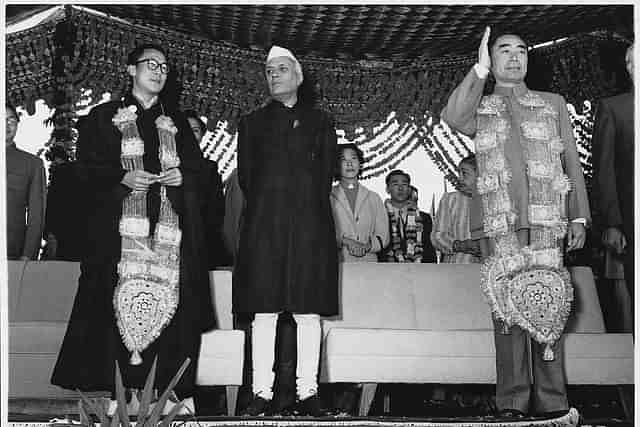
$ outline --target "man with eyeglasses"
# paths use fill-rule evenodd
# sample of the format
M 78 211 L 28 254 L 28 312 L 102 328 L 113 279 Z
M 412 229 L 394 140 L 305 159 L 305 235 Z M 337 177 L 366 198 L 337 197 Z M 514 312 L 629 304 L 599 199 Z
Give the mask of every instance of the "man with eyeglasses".
M 6 103 L 6 158 L 7 198 L 7 257 L 11 260 L 21 260 L 37 259 L 41 243 L 41 238 L 44 227 L 45 199 L 45 173 L 42 160 L 35 156 L 17 148 L 14 140 L 19 122 L 19 118 L 14 107 Z
M 79 176 L 91 193 L 78 203 L 87 203 L 87 245 L 82 255 L 79 285 L 67 331 L 52 377 L 52 383 L 68 389 L 114 392 L 114 366 L 117 358 L 126 388 L 142 389 L 154 358 L 158 358 L 155 388 L 164 390 L 187 357 L 192 361 L 174 390 L 184 404 L 182 412 L 194 411 L 193 395 L 201 333 L 213 327 L 214 321 L 207 270 L 203 259 L 204 247 L 198 175 L 203 158 L 185 115 L 162 96 L 169 70 L 165 51 L 161 46 L 146 44 L 134 49 L 127 58 L 126 70 L 132 81 L 131 89 L 122 98 L 93 108 L 80 131 L 77 147 Z M 137 267 L 150 266 L 149 272 L 178 286 L 178 303 L 172 318 L 153 341 L 135 357 L 135 352 L 124 345 L 120 329 L 126 320 L 114 307 L 114 287 L 124 285 L 122 278 L 129 265 Z M 173 223 L 162 222 L 164 218 L 175 218 Z M 134 398 L 129 409 L 136 411 Z M 115 410 L 115 401 L 111 401 L 110 411 Z M 157 264 L 143 264 L 149 259 Z M 173 269 L 171 274 L 162 268 Z M 170 403 L 163 410 L 169 411 Z

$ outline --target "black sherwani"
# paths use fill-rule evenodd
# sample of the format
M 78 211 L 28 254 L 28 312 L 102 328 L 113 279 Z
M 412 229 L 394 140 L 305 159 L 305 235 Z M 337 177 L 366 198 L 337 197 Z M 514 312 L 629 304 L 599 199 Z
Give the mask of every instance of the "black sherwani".
M 207 271 L 202 255 L 204 247 L 200 206 L 199 173 L 202 163 L 202 156 L 186 119 L 182 114 L 159 103 L 146 110 L 129 94 L 121 101 L 107 103 L 93 108 L 80 131 L 78 146 L 78 170 L 80 178 L 91 191 L 89 200 L 77 200 L 86 205 L 87 219 L 87 244 L 81 260 L 81 276 L 68 327 L 52 377 L 52 383 L 66 388 L 92 391 L 113 390 L 115 358 L 119 361 L 125 386 L 141 388 L 155 356 L 159 355 L 155 387 L 164 389 L 187 356 L 191 358 L 191 364 L 176 388 L 178 395 L 190 396 L 195 383 L 196 365 L 202 332 L 213 327 L 214 318 Z M 160 173 L 158 154 L 159 142 L 155 119 L 163 113 L 171 117 L 177 127 L 176 142 L 184 184 L 179 187 L 167 187 L 167 195 L 179 216 L 182 231 L 179 304 L 173 319 L 157 340 L 142 353 L 143 364 L 135 367 L 129 364 L 130 355 L 121 340 L 115 320 L 113 302 L 113 294 L 118 279 L 117 264 L 121 256 L 121 237 L 118 231 L 123 199 L 131 190 L 120 183 L 126 171 L 120 166 L 121 134 L 111 121 L 119 107 L 137 105 L 139 134 L 145 143 L 144 169 L 152 173 Z M 153 230 L 159 214 L 159 188 L 157 184 L 150 188 L 147 198 L 148 214 Z
M 83 205 L 77 204 L 78 196 L 85 197 L 84 192 L 77 177 L 75 162 L 64 162 L 51 168 L 50 175 L 50 183 L 47 195 L 44 235 L 45 239 L 48 234 L 53 234 L 57 242 L 57 249 L 54 257 L 50 256 L 46 259 L 69 261 L 79 261 L 82 253 L 86 231 L 85 219 L 86 215 L 82 209 Z M 74 209 L 68 208 L 74 205 Z
M 233 278 L 233 309 L 235 313 L 279 312 L 306 313 L 333 315 L 338 314 L 338 261 L 333 218 L 329 198 L 336 162 L 337 137 L 331 120 L 325 113 L 297 103 L 293 108 L 287 108 L 281 102 L 273 101 L 266 106 L 241 119 L 238 140 L 238 173 L 240 186 L 246 198 L 246 209 L 244 213 L 239 252 Z

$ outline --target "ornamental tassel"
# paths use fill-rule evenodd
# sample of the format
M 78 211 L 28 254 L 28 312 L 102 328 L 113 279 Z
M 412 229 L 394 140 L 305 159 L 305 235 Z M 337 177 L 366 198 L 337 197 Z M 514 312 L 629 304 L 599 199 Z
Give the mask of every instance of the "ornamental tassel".
M 132 355 L 130 359 L 130 364 L 136 366 L 142 364 L 142 359 L 140 353 L 137 351 L 133 351 Z
M 543 355 L 543 360 L 546 361 L 552 361 L 555 359 L 553 350 L 552 349 L 550 344 L 547 344 L 546 343 L 545 348 Z

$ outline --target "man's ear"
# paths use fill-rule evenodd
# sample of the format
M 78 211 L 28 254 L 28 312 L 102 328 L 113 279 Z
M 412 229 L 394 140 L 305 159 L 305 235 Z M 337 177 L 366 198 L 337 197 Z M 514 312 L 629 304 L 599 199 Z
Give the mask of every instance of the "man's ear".
M 386 193 L 390 195 L 390 189 L 388 184 L 385 188 L 386 189 Z
M 137 68 L 136 65 L 128 65 L 127 68 L 127 72 L 130 76 L 134 77 L 135 76 L 137 72 Z

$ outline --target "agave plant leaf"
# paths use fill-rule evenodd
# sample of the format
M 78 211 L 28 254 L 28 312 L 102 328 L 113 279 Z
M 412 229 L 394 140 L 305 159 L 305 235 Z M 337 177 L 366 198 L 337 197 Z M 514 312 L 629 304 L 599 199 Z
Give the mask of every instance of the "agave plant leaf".
M 80 391 L 80 390 L 76 389 L 76 392 L 80 395 L 81 399 L 79 402 L 79 409 L 82 410 L 86 411 L 85 406 L 89 408 L 89 410 L 93 413 L 95 413 L 97 409 L 95 404 Z
M 158 358 L 156 354 L 150 371 L 147 376 L 141 399 L 140 400 L 140 405 L 137 418 L 137 423 L 144 424 L 149 417 L 149 409 L 153 395 L 153 388 L 156 374 L 157 362 Z
M 109 421 L 104 409 L 101 404 L 96 404 L 94 400 L 87 398 L 80 390 L 76 389 L 77 393 L 80 395 L 82 404 L 81 408 L 86 410 L 85 406 L 88 407 L 91 412 L 92 413 L 97 415 L 101 425 L 107 425 Z
M 79 399 L 78 404 L 78 408 L 81 426 L 87 426 L 89 427 L 94 425 L 89 415 L 85 409 L 85 405 L 83 401 Z
M 94 412 L 98 417 L 101 427 L 103 425 L 108 425 L 109 419 L 108 415 L 106 413 L 104 406 L 100 402 L 96 402 L 95 408 Z
M 186 369 L 190 363 L 190 358 L 187 357 L 180 368 L 158 400 L 150 416 L 149 421 L 154 424 L 147 423 L 150 425 L 156 425 L 159 419 L 163 409 L 168 399 L 170 394 L 184 373 Z
M 170 427 L 173 420 L 178 414 L 180 410 L 183 406 L 183 402 L 181 401 L 175 405 L 169 413 L 163 420 L 159 427 Z
M 117 405 L 116 412 L 121 420 L 123 427 L 129 427 L 129 419 L 127 411 L 127 405 L 125 393 L 125 389 L 123 385 L 122 378 L 120 370 L 118 361 L 116 359 L 115 362 L 116 367 L 115 372 L 116 377 L 115 379 L 116 393 Z
M 120 412 L 116 410 L 111 420 L 110 426 L 113 427 L 118 427 L 120 426 L 120 422 L 119 417 L 120 419 L 119 413 Z M 128 417 L 126 417 L 127 419 L 127 423 L 128 421 Z

